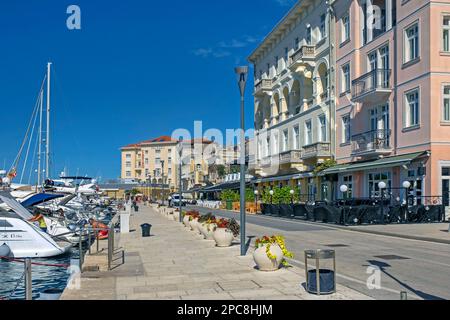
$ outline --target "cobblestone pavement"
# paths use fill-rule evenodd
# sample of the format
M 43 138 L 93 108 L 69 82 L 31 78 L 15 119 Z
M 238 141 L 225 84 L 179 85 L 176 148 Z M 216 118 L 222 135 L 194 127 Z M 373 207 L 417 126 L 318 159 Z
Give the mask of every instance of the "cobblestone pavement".
M 168 299 L 187 300 L 232 300 L 236 299 L 285 300 L 333 299 L 337 300 L 360 299 L 370 298 L 350 288 L 338 285 L 338 294 L 320 297 L 308 294 L 304 288 L 305 276 L 303 270 L 296 267 L 284 268 L 275 272 L 262 272 L 256 269 L 252 256 L 252 248 L 246 257 L 239 256 L 240 248 L 238 240 L 230 248 L 217 248 L 214 241 L 206 241 L 179 223 L 169 219 L 154 208 L 142 207 L 140 211 L 131 217 L 131 233 L 120 236 L 119 245 L 126 250 L 126 263 L 112 271 L 84 272 L 81 279 L 81 289 L 66 290 L 61 298 L 65 300 L 87 299 L 148 300 Z M 152 224 L 151 237 L 141 238 L 140 226 L 143 222 Z M 88 256 L 85 263 L 89 263 Z

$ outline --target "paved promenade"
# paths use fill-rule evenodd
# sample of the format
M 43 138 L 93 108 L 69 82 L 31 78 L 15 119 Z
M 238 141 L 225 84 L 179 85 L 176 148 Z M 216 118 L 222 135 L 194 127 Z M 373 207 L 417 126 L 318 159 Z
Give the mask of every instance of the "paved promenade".
M 131 300 L 156 300 L 160 299 L 203 300 L 266 299 L 270 300 L 343 299 L 368 299 L 368 297 L 352 289 L 338 285 L 338 294 L 319 297 L 307 293 L 302 285 L 305 281 L 304 270 L 296 267 L 285 269 L 270 273 L 261 272 L 256 269 L 252 256 L 252 247 L 246 257 L 239 257 L 239 245 L 238 241 L 231 248 L 215 248 L 215 241 L 206 241 L 177 222 L 171 221 L 152 208 L 141 206 L 140 212 L 131 217 L 131 227 L 134 231 L 129 234 L 120 236 L 119 246 L 126 250 L 126 263 L 112 271 L 84 272 L 81 279 L 81 289 L 65 290 L 62 300 L 77 300 L 81 299 L 92 300 L 104 299 Z M 143 222 L 152 224 L 151 238 L 141 238 L 140 226 Z M 92 260 L 88 255 L 85 264 L 92 264 Z

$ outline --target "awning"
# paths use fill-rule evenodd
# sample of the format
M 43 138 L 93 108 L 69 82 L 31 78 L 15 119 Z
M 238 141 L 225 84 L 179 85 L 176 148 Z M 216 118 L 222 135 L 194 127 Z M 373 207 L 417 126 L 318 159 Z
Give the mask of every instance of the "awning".
M 40 193 L 32 196 L 21 203 L 23 207 L 30 207 L 43 203 L 50 201 L 55 199 L 64 197 L 64 195 L 56 194 L 52 194 Z
M 256 183 L 275 182 L 282 181 L 295 180 L 305 178 L 309 178 L 314 176 L 315 175 L 311 172 L 304 172 L 306 173 L 301 173 L 288 175 L 280 176 L 275 176 L 257 179 L 252 181 L 254 182 L 252 183 Z
M 352 172 L 371 169 L 391 168 L 397 166 L 408 165 L 415 160 L 427 154 L 424 152 L 417 152 L 419 153 L 414 153 L 384 158 L 376 160 L 346 164 L 338 165 L 323 171 L 318 175 L 323 176 L 333 174 Z

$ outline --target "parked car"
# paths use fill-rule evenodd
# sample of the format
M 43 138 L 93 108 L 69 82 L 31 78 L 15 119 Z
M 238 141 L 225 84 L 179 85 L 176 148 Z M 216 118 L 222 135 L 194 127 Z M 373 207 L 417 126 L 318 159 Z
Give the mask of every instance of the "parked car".
M 177 194 L 173 194 L 175 195 L 172 195 L 169 201 L 169 206 L 174 207 L 178 207 L 180 204 L 180 196 Z M 186 206 L 186 198 L 185 200 L 182 196 L 181 199 L 181 204 L 182 206 Z

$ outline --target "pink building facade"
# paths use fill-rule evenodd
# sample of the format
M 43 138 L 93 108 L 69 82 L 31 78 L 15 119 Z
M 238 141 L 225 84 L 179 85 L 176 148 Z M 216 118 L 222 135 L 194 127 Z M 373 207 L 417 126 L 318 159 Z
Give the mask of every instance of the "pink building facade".
M 326 171 L 326 175 L 334 175 L 337 186 L 346 185 L 349 190 L 343 196 L 363 198 L 380 196 L 379 182 L 385 182 L 391 194 L 399 201 L 403 201 L 407 193 L 403 187 L 405 181 L 411 183 L 410 200 L 422 203 L 435 203 L 441 201 L 449 207 L 450 178 L 450 1 L 382 0 L 366 1 L 349 0 L 336 0 L 333 4 L 335 19 L 336 85 L 336 108 L 335 112 L 336 134 L 336 160 L 339 165 Z M 340 188 L 335 188 L 337 197 L 341 197 Z

